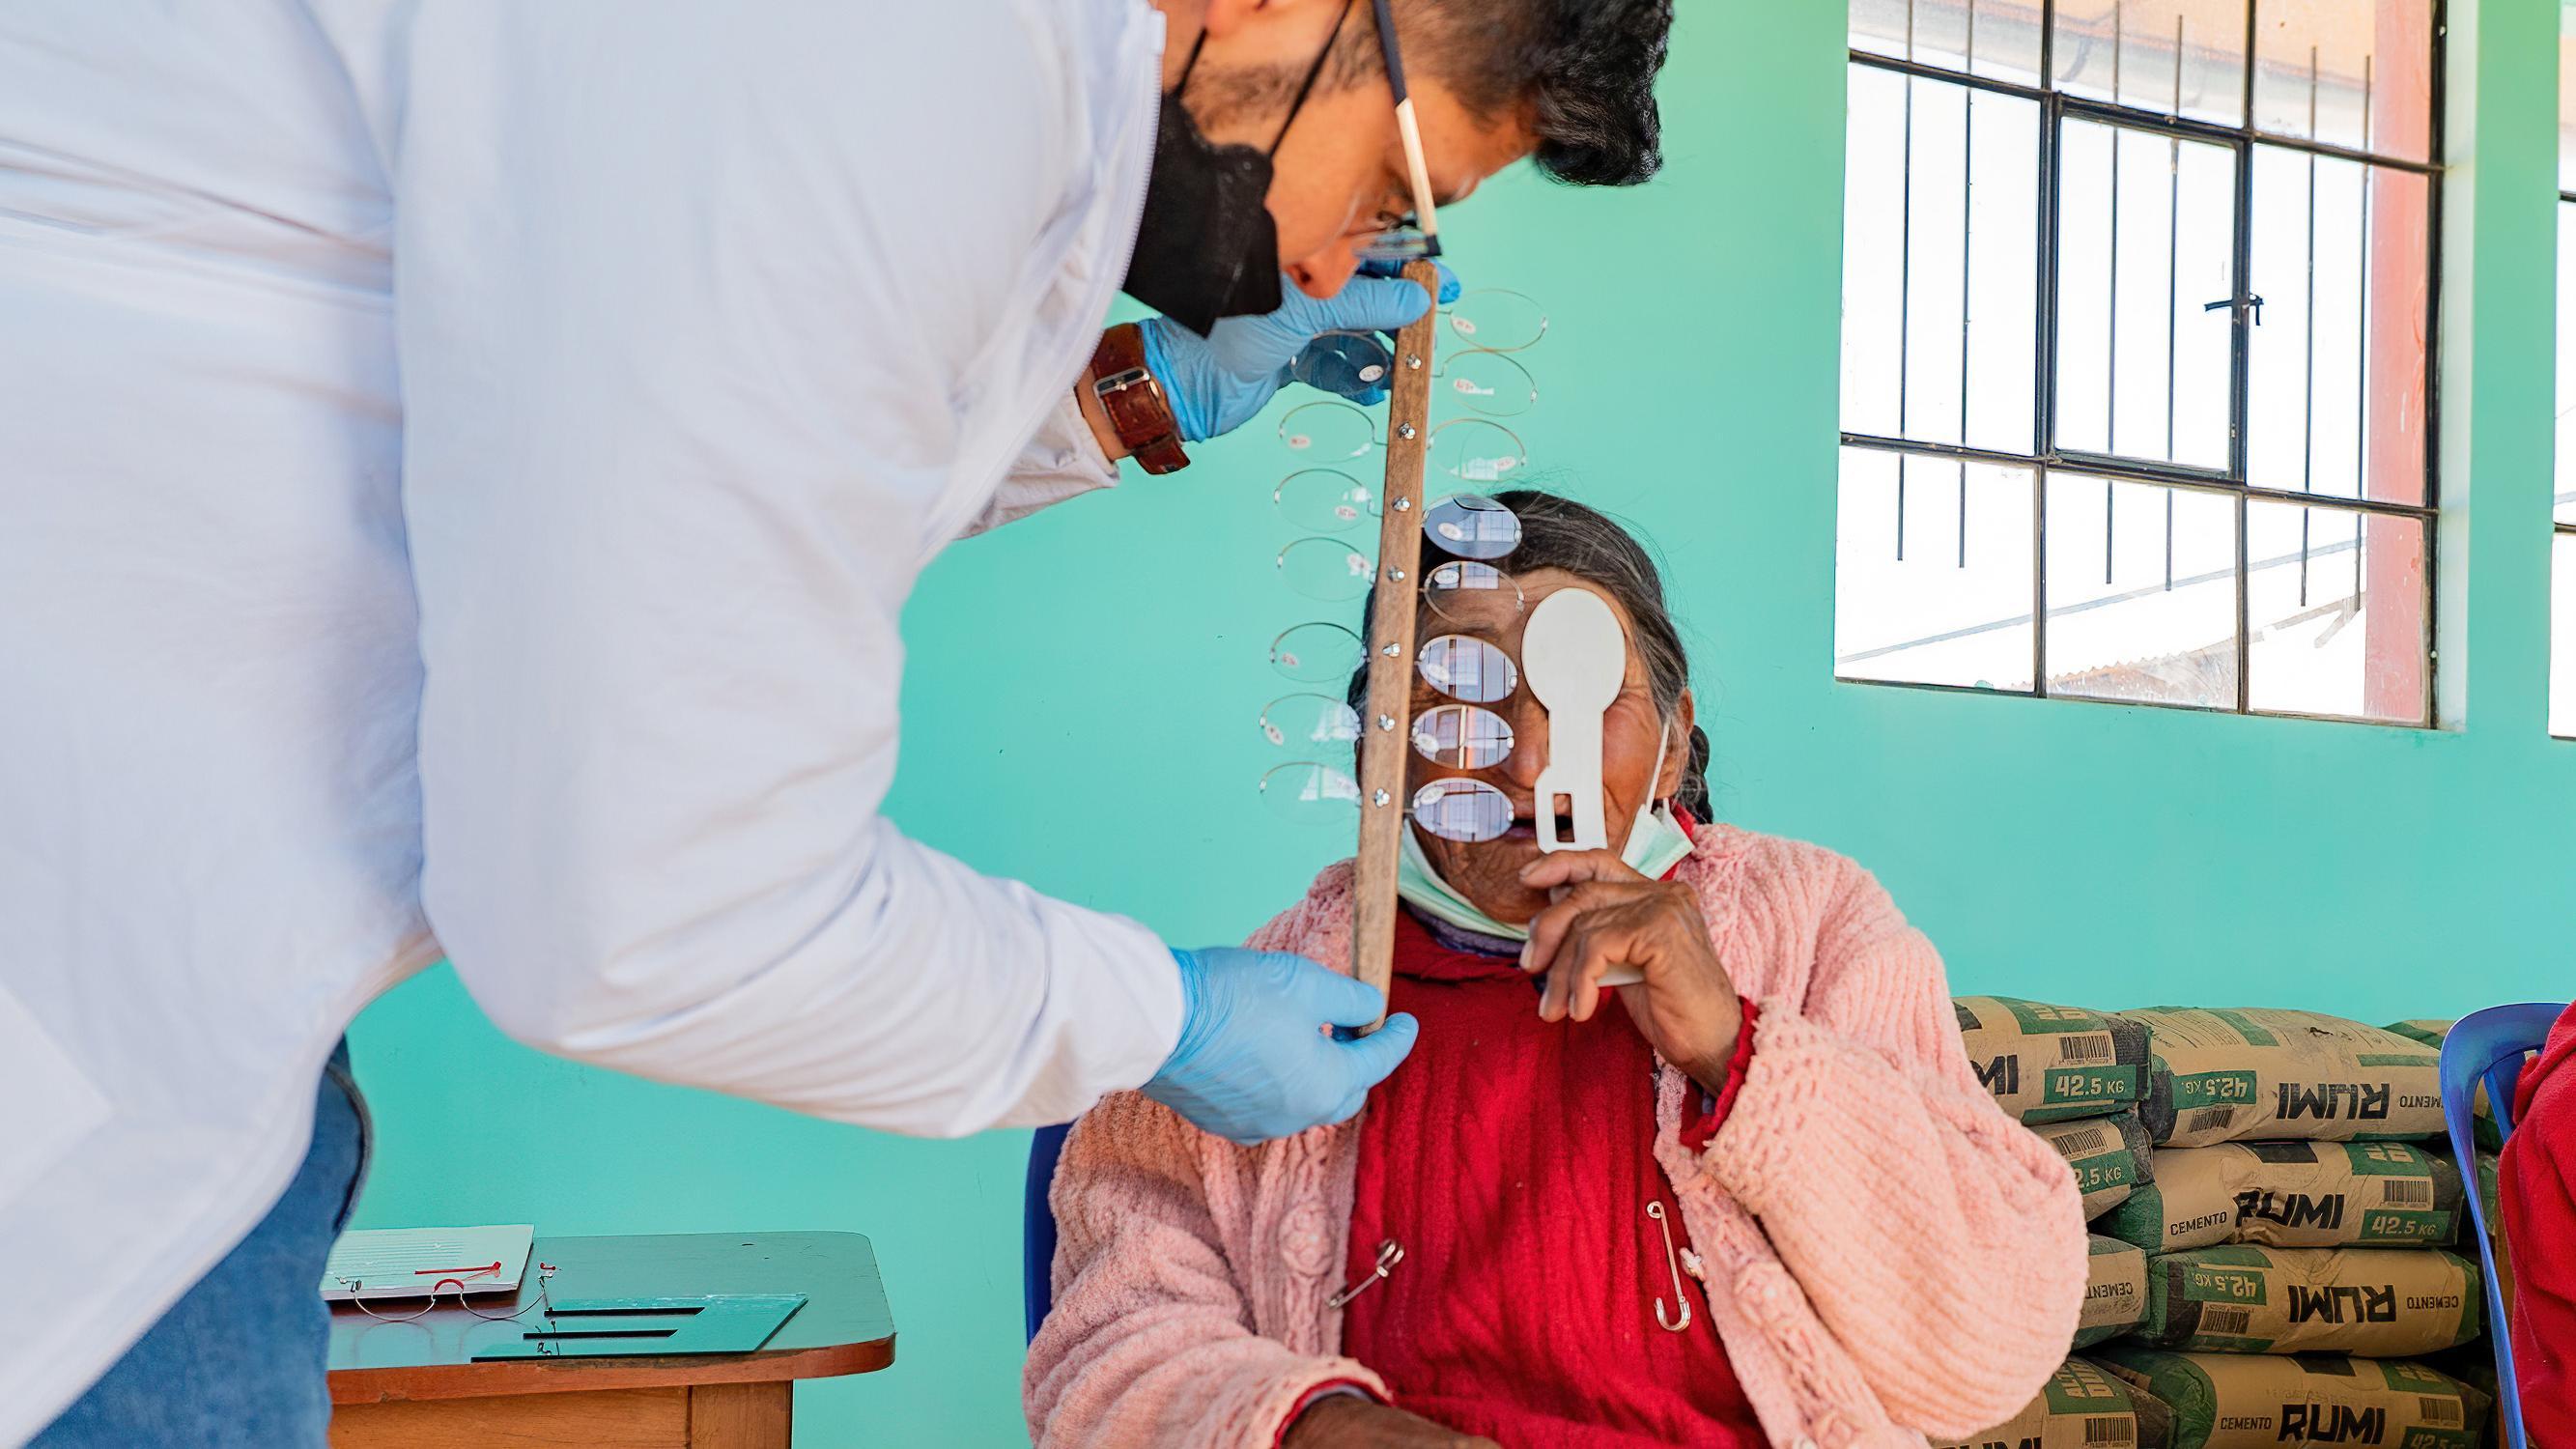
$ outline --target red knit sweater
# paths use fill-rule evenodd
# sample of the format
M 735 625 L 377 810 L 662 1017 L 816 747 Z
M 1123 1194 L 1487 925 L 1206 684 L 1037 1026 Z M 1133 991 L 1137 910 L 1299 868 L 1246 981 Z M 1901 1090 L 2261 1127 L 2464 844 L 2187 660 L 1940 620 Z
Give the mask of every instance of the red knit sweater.
M 2539 1056 L 2521 1072 L 2514 1129 L 2501 1154 L 2501 1206 L 2515 1292 L 2510 1326 L 2528 1442 L 2535 1446 L 2576 1445 L 2576 1007 L 2556 1022 Z
M 1536 991 L 1513 960 L 1449 950 L 1408 915 L 1399 926 L 1390 1009 L 1415 1013 L 1423 1026 L 1413 1054 L 1372 1098 L 1362 1124 L 1349 1256 L 1352 1281 L 1369 1272 L 1385 1239 L 1402 1244 L 1403 1261 L 1351 1301 L 1344 1318 L 1343 1351 L 1380 1372 L 1400 1407 L 1499 1443 L 1582 1449 L 1761 1446 L 1765 1441 L 1713 1327 L 1697 1280 L 1681 1278 L 1691 1320 L 1680 1333 L 1658 1326 L 1655 1299 L 1678 1319 L 1664 1232 L 1644 1209 L 1660 1200 L 1676 1257 L 1689 1246 L 1678 1203 L 1654 1157 L 1654 1055 L 1612 992 L 1590 1023 L 1543 1024 Z M 1753 1031 L 1748 1017 L 1728 1088 L 1693 1127 L 1704 1141 L 1741 1084 Z

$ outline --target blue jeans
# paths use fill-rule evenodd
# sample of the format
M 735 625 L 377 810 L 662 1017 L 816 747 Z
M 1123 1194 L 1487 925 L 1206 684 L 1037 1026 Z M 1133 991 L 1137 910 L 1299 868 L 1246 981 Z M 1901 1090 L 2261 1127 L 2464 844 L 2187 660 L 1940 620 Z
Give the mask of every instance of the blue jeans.
M 334 1055 L 319 1084 L 311 1146 L 293 1181 L 265 1219 L 194 1286 L 75 1403 L 30 1443 L 32 1449 L 325 1449 L 331 1410 L 325 1381 L 330 1316 L 317 1292 L 328 1254 L 354 1202 L 366 1155 L 366 1122 L 343 1045 Z

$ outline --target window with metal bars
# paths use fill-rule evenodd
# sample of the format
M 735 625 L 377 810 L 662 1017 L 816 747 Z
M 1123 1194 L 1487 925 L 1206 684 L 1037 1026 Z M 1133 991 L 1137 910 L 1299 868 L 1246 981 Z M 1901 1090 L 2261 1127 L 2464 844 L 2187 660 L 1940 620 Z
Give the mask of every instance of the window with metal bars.
M 2435 419 L 2432 358 L 2440 202 L 2441 0 L 1851 0 L 1835 655 L 1841 678 L 2425 726 L 2431 722 Z
M 2559 178 L 2556 355 L 2556 437 L 2552 516 L 2552 589 L 2548 728 L 2552 735 L 2576 739 L 2576 93 L 2576 70 L 2562 76 L 2558 163 Z M 2576 46 L 2576 12 L 2561 6 L 2561 65 L 2568 68 L 2567 53 Z

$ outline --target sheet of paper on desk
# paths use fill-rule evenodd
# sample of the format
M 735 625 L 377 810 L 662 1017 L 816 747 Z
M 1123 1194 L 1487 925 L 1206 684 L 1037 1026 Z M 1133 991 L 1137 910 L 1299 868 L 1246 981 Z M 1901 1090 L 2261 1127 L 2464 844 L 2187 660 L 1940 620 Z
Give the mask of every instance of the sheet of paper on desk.
M 330 1253 L 320 1285 L 321 1297 L 329 1301 L 428 1296 L 454 1286 L 469 1294 L 514 1293 L 520 1285 L 532 1251 L 532 1224 L 344 1231 Z

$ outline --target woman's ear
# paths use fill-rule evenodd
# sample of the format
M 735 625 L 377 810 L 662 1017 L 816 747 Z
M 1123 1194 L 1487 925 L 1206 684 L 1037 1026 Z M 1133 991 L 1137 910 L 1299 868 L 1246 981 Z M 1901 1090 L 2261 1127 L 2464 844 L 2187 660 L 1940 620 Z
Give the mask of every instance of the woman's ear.
M 1691 690 L 1686 687 L 1679 697 L 1672 715 L 1665 723 L 1666 735 L 1663 766 L 1655 785 L 1655 798 L 1664 801 L 1678 793 L 1689 769 L 1692 735 L 1696 725 L 1695 701 Z

